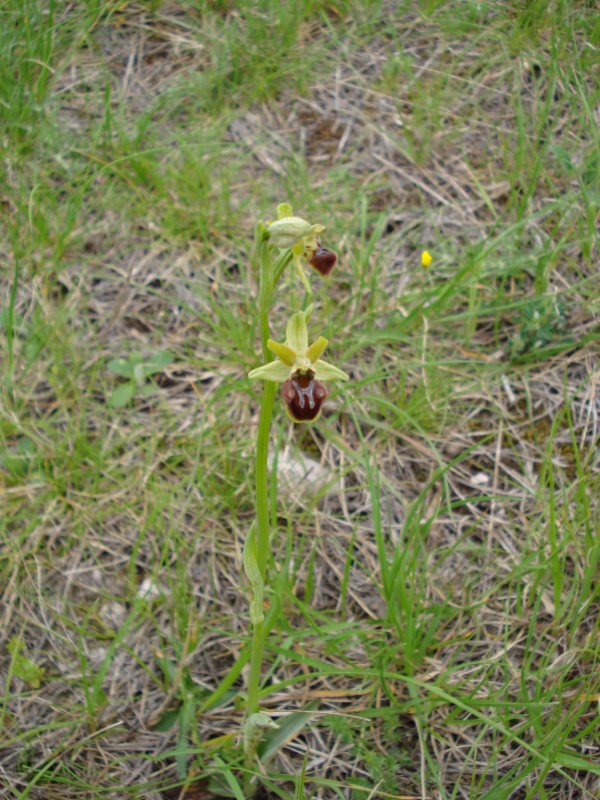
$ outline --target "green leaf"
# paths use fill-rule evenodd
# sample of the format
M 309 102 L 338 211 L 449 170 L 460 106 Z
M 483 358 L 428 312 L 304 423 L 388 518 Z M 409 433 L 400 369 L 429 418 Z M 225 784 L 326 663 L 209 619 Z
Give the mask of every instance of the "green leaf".
M 12 478 L 19 478 L 28 473 L 31 467 L 39 462 L 34 442 L 28 438 L 23 438 L 18 441 L 15 447 L 7 448 L 4 454 L 0 455 L 0 467 L 8 471 Z
M 165 732 L 171 729 L 175 725 L 179 718 L 180 714 L 181 706 L 179 708 L 166 711 L 160 718 L 158 722 L 154 725 L 153 729 L 161 732 Z
M 133 382 L 127 382 L 117 387 L 113 392 L 109 400 L 109 405 L 113 408 L 123 408 L 128 404 L 134 395 L 135 385 Z
M 148 397 L 156 392 L 156 388 L 153 384 L 146 384 L 138 388 L 139 395 L 142 397 Z
M 169 684 L 173 683 L 176 677 L 178 670 L 178 666 L 172 661 L 166 658 L 160 658 L 156 660 L 158 660 L 162 670 Z
M 10 332 L 13 336 L 17 334 L 23 323 L 23 316 L 17 313 L 13 313 L 12 318 L 7 309 L 0 309 L 0 329 L 3 329 L 7 334 L 9 324 L 11 324 L 11 330 Z
M 245 800 L 245 796 L 242 788 L 229 766 L 221 759 L 216 754 L 213 760 L 219 770 L 219 777 L 210 778 L 209 789 L 211 789 L 213 782 L 217 784 L 219 793 L 221 797 L 231 796 L 239 800 Z M 223 785 L 222 780 L 224 780 L 227 786 Z
M 174 359 L 174 355 L 169 351 L 165 350 L 166 351 L 158 351 L 151 356 L 143 361 L 141 365 L 141 372 L 144 377 L 148 377 L 152 375 L 163 371 L 165 367 L 172 363 Z
M 235 794 L 228 788 L 221 777 L 214 775 L 210 777 L 207 788 L 210 793 L 216 797 L 221 798 L 234 798 Z
M 267 734 L 263 738 L 257 749 L 257 753 L 263 763 L 267 763 L 279 749 L 288 742 L 292 740 L 311 720 L 311 712 L 316 707 L 312 704 L 307 711 L 303 711 L 293 712 L 286 716 L 277 719 L 278 729 L 269 729 Z
M 13 637 L 7 644 L 7 649 L 12 657 L 12 664 L 13 674 L 27 683 L 34 689 L 39 688 L 44 674 L 44 670 L 20 652 L 23 648 L 23 644 L 17 637 Z
M 579 770 L 584 770 L 595 774 L 600 775 L 600 764 L 595 764 L 587 760 L 576 754 L 562 751 L 556 755 L 556 762 L 562 766 L 570 769 Z
M 253 625 L 261 623 L 264 619 L 263 605 L 264 589 L 264 583 L 258 563 L 257 554 L 256 536 L 255 531 L 257 523 L 253 522 L 244 545 L 243 552 L 243 566 L 250 585 L 251 594 L 250 607 L 250 618 Z
M 195 718 L 195 709 L 192 703 L 185 699 L 181 707 L 180 707 L 178 716 L 179 726 L 175 756 L 176 766 L 179 779 L 186 778 L 188 758 L 192 755 L 193 750 L 188 742 L 190 728 Z
M 131 361 L 121 358 L 111 360 L 107 365 L 107 368 L 112 372 L 122 377 L 129 379 L 133 378 L 134 370 L 134 365 Z
M 307 764 L 308 764 L 309 751 L 307 749 L 303 760 L 302 770 L 295 788 L 294 796 L 294 800 L 304 800 L 304 787 Z

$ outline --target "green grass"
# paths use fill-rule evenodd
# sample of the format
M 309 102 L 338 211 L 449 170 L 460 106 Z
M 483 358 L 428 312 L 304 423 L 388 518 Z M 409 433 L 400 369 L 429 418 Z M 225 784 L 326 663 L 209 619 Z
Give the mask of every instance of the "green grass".
M 254 513 L 252 468 L 261 388 L 246 378 L 258 361 L 257 273 L 252 254 L 253 226 L 287 199 L 301 216 L 327 225 L 324 242 L 339 253 L 339 265 L 326 283 L 314 276 L 317 299 L 310 330 L 331 340 L 326 357 L 351 374 L 351 383 L 333 391 L 318 426 L 294 429 L 277 403 L 272 438 L 280 476 L 272 484 L 273 559 L 262 704 L 295 734 L 265 765 L 265 797 L 434 797 L 497 800 L 596 796 L 598 790 L 599 596 L 598 345 L 599 73 L 600 22 L 591 3 L 313 2 L 6 2 L 0 10 L 0 578 L 2 609 L 0 632 L 0 798 L 173 798 L 176 786 L 218 778 L 234 795 L 243 781 L 239 736 L 249 656 L 248 601 L 240 553 Z M 273 313 L 274 339 L 282 334 L 290 298 L 303 299 L 285 280 Z M 326 470 L 321 488 L 285 476 L 308 458 Z M 138 381 L 115 364 L 148 366 Z M 428 271 L 419 266 L 424 248 L 434 256 Z

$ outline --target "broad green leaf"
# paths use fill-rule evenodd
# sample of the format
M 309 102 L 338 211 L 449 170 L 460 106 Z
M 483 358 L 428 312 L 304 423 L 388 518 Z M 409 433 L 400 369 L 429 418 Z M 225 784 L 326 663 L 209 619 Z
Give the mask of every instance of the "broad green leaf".
M 109 400 L 109 405 L 114 408 L 123 408 L 129 403 L 133 396 L 135 391 L 135 384 L 130 381 L 120 385 L 113 392 Z
M 143 376 L 147 377 L 160 372 L 167 366 L 173 362 L 175 356 L 169 351 L 158 351 L 149 358 L 144 360 L 141 364 L 141 371 Z
M 111 360 L 107 365 L 107 368 L 112 372 L 122 377 L 130 379 L 133 377 L 134 364 L 129 360 L 121 358 Z
M 142 386 L 138 388 L 138 392 L 141 397 L 148 397 L 156 392 L 156 387 L 150 383 Z
M 219 770 L 219 775 L 213 777 L 209 783 L 209 789 L 212 789 L 213 782 L 217 785 L 219 794 L 222 798 L 230 796 L 236 798 L 236 800 L 245 800 L 245 796 L 242 787 L 232 771 L 224 761 L 215 755 L 213 760 Z
M 180 708 L 178 717 L 179 723 L 179 731 L 177 739 L 177 744 L 175 756 L 178 778 L 185 778 L 187 773 L 187 764 L 188 758 L 192 753 L 192 749 L 188 743 L 188 736 L 190 728 L 195 718 L 195 707 L 186 699 Z
M 277 751 L 284 745 L 295 737 L 311 720 L 311 711 L 315 708 L 312 706 L 306 711 L 301 711 L 293 712 L 286 716 L 277 719 L 277 729 L 269 729 L 267 733 L 262 740 L 257 749 L 258 755 L 264 763 L 268 762 Z
M 165 732 L 171 729 L 179 719 L 181 707 L 166 711 L 159 720 L 153 727 L 153 729 L 161 732 Z

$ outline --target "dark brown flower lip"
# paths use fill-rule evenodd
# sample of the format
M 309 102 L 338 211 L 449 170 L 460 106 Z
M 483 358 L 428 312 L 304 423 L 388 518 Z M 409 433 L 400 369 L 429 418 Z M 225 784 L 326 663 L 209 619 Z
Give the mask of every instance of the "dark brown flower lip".
M 311 422 L 317 419 L 321 411 L 322 406 L 327 396 L 327 390 L 321 382 L 316 380 L 312 371 L 303 372 L 297 371 L 287 380 L 283 383 L 281 393 L 286 404 L 288 413 L 292 420 L 296 422 Z
M 320 243 L 309 260 L 309 264 L 317 270 L 322 276 L 326 276 L 330 274 L 336 264 L 337 258 L 336 254 L 332 251 L 320 245 Z

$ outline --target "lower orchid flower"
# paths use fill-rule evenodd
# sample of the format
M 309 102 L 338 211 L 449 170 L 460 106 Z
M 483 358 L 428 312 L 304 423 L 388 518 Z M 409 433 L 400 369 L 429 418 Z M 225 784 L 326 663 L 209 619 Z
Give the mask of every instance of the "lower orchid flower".
M 313 306 L 305 311 L 300 311 L 292 315 L 286 326 L 286 343 L 279 343 L 269 339 L 267 343 L 268 348 L 277 358 L 273 361 L 249 372 L 250 379 L 259 379 L 283 383 L 282 394 L 288 414 L 294 422 L 311 422 L 317 419 L 328 392 L 321 381 L 340 380 L 348 380 L 349 376 L 339 368 L 320 359 L 328 343 L 326 337 L 320 336 L 309 346 L 308 341 L 307 322 Z

